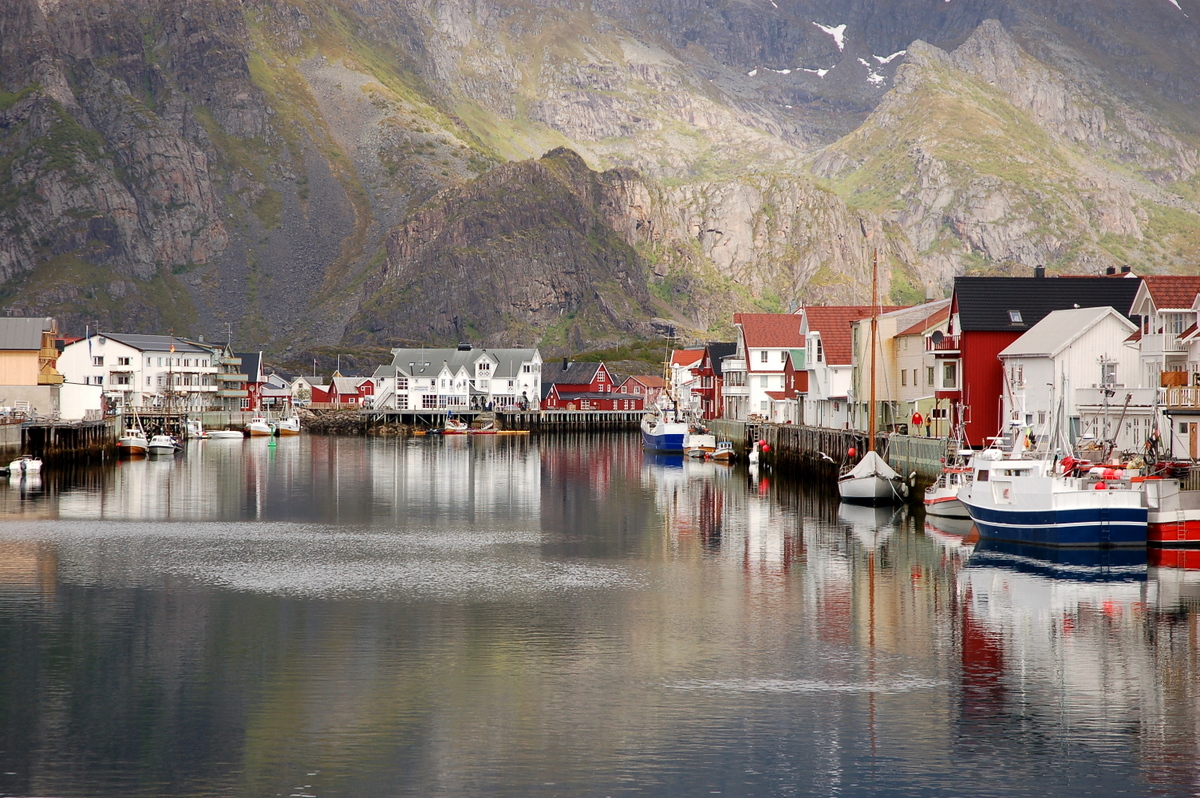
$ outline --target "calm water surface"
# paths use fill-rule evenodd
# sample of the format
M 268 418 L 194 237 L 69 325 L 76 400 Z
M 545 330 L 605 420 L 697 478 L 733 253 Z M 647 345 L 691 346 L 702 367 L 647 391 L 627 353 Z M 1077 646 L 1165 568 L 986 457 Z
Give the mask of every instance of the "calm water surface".
M 1199 570 L 1122 559 L 1046 561 L 1021 551 L 978 551 L 913 514 L 850 509 L 764 472 L 643 456 L 633 438 L 361 440 L 303 436 L 299 439 L 195 442 L 176 460 L 128 462 L 0 485 L 0 796 L 384 796 L 1193 795 L 1200 791 Z

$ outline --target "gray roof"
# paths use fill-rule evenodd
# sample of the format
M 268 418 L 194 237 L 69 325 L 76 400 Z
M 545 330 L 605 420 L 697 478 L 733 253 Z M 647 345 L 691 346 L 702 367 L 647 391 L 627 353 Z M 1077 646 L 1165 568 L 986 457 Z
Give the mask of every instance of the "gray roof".
M 261 377 L 261 371 L 262 351 L 256 352 L 235 352 L 234 356 L 241 359 L 241 367 L 238 373 L 245 374 L 254 382 L 259 382 Z
M 1020 356 L 1054 356 L 1069 346 L 1106 317 L 1112 314 L 1130 333 L 1138 328 L 1113 307 L 1093 307 L 1052 311 L 999 353 L 1001 357 Z
M 101 332 L 94 335 L 94 337 L 104 337 L 127 345 L 142 351 L 168 352 L 173 345 L 175 352 L 208 353 L 210 349 L 192 344 L 177 336 Z
M 5 317 L 0 319 L 0 350 L 40 350 L 42 343 L 42 333 L 53 328 L 53 319 L 48 317 Z
M 445 364 L 454 374 L 462 368 L 473 375 L 476 362 L 485 355 L 497 363 L 492 373 L 493 378 L 513 379 L 520 373 L 522 364 L 533 360 L 537 354 L 537 349 L 473 349 L 465 350 L 445 348 L 421 348 L 417 349 L 392 349 L 393 361 L 390 367 L 398 373 L 411 377 L 425 377 L 437 375 Z M 381 376 L 381 370 L 388 367 L 381 367 L 374 373 Z M 386 375 L 392 372 L 382 371 Z
M 568 362 L 564 365 L 561 361 L 543 363 L 542 372 L 542 383 L 569 384 L 590 384 L 602 366 L 602 362 Z

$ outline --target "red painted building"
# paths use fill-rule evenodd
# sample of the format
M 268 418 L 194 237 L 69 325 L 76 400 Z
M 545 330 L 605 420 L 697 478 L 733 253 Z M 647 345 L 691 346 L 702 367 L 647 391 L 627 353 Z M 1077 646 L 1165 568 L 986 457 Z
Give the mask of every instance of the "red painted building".
M 954 284 L 947 335 L 930 337 L 927 344 L 937 359 L 934 385 L 936 399 L 950 401 L 952 424 L 962 420 L 968 444 L 979 447 L 1000 432 L 1001 399 L 1005 389 L 999 353 L 1052 311 L 1080 307 L 1112 307 L 1128 317 L 1141 278 L 1084 277 L 1078 276 L 1047 277 L 1039 266 L 1033 277 L 957 277 Z
M 727 357 L 732 357 L 737 351 L 737 343 L 713 342 L 706 345 L 701 359 L 692 372 L 697 379 L 692 388 L 692 393 L 700 396 L 700 409 L 704 419 L 709 420 L 723 417 L 724 413 L 722 360 Z
M 593 411 L 641 411 L 645 408 L 644 397 L 639 394 L 623 394 L 619 392 L 560 392 L 558 385 L 551 385 L 548 391 L 544 390 L 542 408 L 546 410 Z
M 642 397 L 637 395 L 609 396 L 617 391 L 613 378 L 603 362 L 569 362 L 565 358 L 560 362 L 542 363 L 542 409 L 613 410 L 621 409 L 640 410 L 644 405 Z M 636 401 L 636 407 L 614 406 L 619 400 L 630 406 Z

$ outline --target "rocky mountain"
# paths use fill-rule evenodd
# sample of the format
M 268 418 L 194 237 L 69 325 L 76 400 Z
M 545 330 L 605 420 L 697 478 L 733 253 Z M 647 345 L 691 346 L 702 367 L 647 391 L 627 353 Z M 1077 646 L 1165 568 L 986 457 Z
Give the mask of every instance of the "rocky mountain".
M 555 352 L 655 334 L 669 323 L 701 336 L 718 331 L 733 309 L 865 300 L 872 252 L 879 251 L 886 291 L 899 301 L 939 293 L 962 271 L 1020 271 L 1043 262 L 1053 270 L 1096 271 L 1120 262 L 1144 271 L 1194 270 L 1200 259 L 1200 7 L 1195 0 L 1035 4 L 1025 0 L 899 0 L 895 2 L 754 0 L 394 0 L 11 0 L 0 8 L 0 302 L 8 312 L 58 314 L 73 333 L 90 322 L 116 328 L 203 334 L 274 348 L 389 344 L 395 341 L 542 343 Z

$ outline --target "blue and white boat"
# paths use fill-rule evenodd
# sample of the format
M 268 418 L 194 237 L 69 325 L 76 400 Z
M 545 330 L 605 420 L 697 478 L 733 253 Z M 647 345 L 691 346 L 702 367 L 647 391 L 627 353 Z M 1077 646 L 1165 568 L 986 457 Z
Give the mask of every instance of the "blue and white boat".
M 1083 474 L 1061 473 L 1058 459 L 1048 454 L 1030 457 L 991 448 L 974 457 L 972 481 L 960 490 L 958 496 L 978 528 L 981 539 L 1053 547 L 1105 548 L 1146 546 L 1148 514 L 1141 482 L 1133 482 L 1137 474 L 1111 469 L 1091 469 Z
M 641 430 L 643 447 L 647 452 L 668 453 L 684 453 L 691 425 L 684 421 L 669 420 L 666 414 L 660 408 L 656 410 L 643 416 L 641 423 Z

